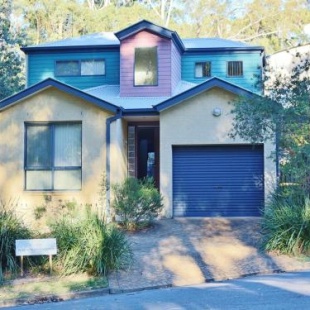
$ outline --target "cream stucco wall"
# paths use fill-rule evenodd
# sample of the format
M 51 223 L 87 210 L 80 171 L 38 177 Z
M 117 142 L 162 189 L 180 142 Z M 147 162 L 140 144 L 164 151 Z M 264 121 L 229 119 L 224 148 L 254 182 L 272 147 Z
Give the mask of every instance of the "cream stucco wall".
M 111 174 L 110 178 L 111 184 L 122 182 L 127 175 L 127 122 L 122 119 L 118 119 L 111 123 L 111 144 L 110 148 L 111 164 Z
M 165 212 L 164 216 L 172 217 L 172 201 L 173 197 L 172 188 L 172 146 L 177 145 L 196 145 L 237 144 L 246 144 L 248 143 L 240 139 L 233 140 L 228 135 L 231 128 L 232 118 L 230 111 L 233 105 L 229 104 L 236 97 L 231 93 L 216 88 L 201 94 L 163 111 L 160 115 L 160 188 L 161 192 L 164 197 Z M 265 198 L 274 186 L 276 171 L 275 163 L 269 157 L 275 146 L 271 143 L 264 145 Z M 222 111 L 222 115 L 218 117 L 213 116 L 212 112 L 214 108 L 220 108 Z
M 89 103 L 81 99 L 62 92 L 54 88 L 49 88 L 8 108 L 0 113 L 0 197 L 3 201 L 7 201 L 11 200 L 18 201 L 17 206 L 19 213 L 24 216 L 29 216 L 34 208 L 45 203 L 47 198 L 57 204 L 67 201 L 75 200 L 78 203 L 84 203 L 97 204 L 100 179 L 106 168 L 106 119 L 112 115 L 111 113 L 100 109 Z M 54 121 L 82 121 L 82 191 L 56 192 L 32 192 L 24 190 L 24 122 L 51 122 Z M 114 145 L 118 140 L 113 138 L 111 141 L 114 149 Z

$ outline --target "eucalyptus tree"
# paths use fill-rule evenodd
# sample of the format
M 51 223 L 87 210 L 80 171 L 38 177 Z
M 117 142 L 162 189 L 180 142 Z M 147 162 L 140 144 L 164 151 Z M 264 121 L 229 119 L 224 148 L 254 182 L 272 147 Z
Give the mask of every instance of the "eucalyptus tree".
M 0 5 L 1 9 L 0 14 L 0 100 L 20 90 L 24 87 L 24 70 L 23 63 L 24 63 L 20 49 L 20 44 L 22 44 L 25 38 L 21 30 L 17 29 L 11 21 L 12 17 L 12 1 L 0 0 Z

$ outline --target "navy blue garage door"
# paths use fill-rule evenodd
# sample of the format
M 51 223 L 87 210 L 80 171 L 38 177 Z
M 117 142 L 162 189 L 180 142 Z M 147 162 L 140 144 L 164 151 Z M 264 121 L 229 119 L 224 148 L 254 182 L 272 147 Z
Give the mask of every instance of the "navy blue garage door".
M 174 216 L 205 216 L 209 217 L 218 216 L 260 216 L 264 201 L 263 156 L 263 146 L 256 146 L 240 145 L 228 146 L 181 146 L 173 147 L 173 202 Z

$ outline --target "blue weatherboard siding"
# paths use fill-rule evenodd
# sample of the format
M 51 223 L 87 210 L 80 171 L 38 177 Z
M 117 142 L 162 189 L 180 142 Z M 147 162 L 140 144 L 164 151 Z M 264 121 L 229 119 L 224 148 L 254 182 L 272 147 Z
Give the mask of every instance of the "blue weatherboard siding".
M 260 52 L 240 52 L 234 51 L 230 52 L 219 52 L 189 53 L 182 54 L 182 79 L 194 83 L 200 83 L 210 78 L 209 77 L 203 78 L 195 78 L 195 63 L 209 61 L 211 62 L 211 77 L 217 77 L 244 88 L 254 92 L 260 92 L 255 87 L 257 80 L 257 76 L 261 74 L 262 66 L 262 56 Z M 227 77 L 227 61 L 243 61 L 243 76 L 237 77 Z
M 78 52 L 49 52 L 47 51 L 28 54 L 28 87 L 48 78 L 53 78 L 77 88 L 84 89 L 94 87 L 105 84 L 113 84 L 111 85 L 119 84 L 120 80 L 119 70 L 120 62 L 119 49 L 115 49 L 115 50 Z M 87 76 L 55 77 L 54 72 L 56 60 L 72 60 L 93 59 L 91 58 L 100 59 L 105 59 L 106 73 L 104 76 Z

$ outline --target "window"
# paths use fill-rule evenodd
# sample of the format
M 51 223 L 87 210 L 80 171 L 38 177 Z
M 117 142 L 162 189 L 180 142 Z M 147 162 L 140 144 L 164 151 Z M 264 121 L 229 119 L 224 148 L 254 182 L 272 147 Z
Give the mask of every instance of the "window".
M 105 60 L 101 59 L 90 59 L 88 60 L 80 60 L 60 61 L 56 61 L 55 72 L 55 76 L 86 76 L 101 75 L 105 75 Z
M 81 157 L 82 151 L 81 140 L 81 132 L 82 128 L 80 123 L 60 123 L 38 124 L 33 123 L 25 125 L 25 190 L 81 190 Z
M 134 77 L 134 86 L 146 86 L 150 85 L 152 86 L 157 85 L 158 71 L 157 73 L 158 68 L 157 63 L 157 47 L 153 47 L 149 48 L 135 48 L 135 54 Z
M 195 78 L 210 77 L 211 75 L 211 62 L 199 62 L 195 64 Z
M 89 75 L 105 75 L 105 61 L 103 60 L 82 60 L 81 63 L 81 74 L 82 76 Z
M 227 69 L 227 73 L 229 77 L 236 76 L 242 76 L 243 74 L 243 62 L 241 61 L 229 61 L 228 64 Z
M 58 76 L 78 76 L 79 74 L 79 61 L 56 61 L 56 70 L 55 75 Z

